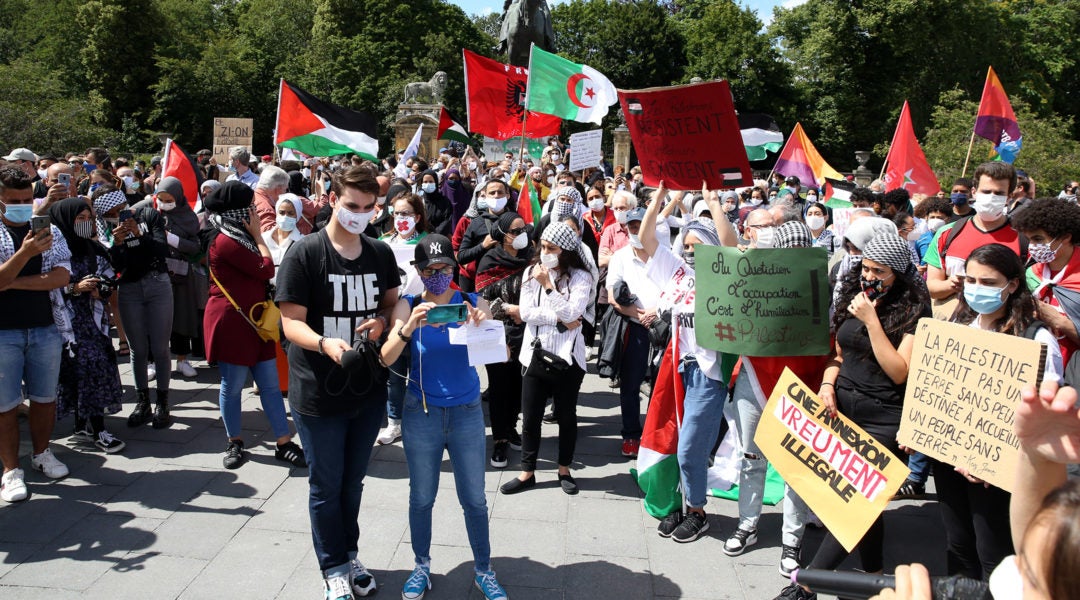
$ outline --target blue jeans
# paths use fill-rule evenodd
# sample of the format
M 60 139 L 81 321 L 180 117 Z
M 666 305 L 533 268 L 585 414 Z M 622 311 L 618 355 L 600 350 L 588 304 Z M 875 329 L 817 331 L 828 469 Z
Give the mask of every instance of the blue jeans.
M 409 357 L 407 353 L 403 352 L 401 356 L 391 366 L 387 384 L 388 390 L 386 405 L 388 419 L 400 421 L 402 417 L 402 410 L 407 384 L 407 379 L 403 376 L 408 374 L 409 366 Z
M 923 484 L 927 482 L 930 470 L 930 461 L 927 456 L 916 451 L 915 453 L 908 456 L 908 466 L 911 472 L 906 479 Z
M 22 400 L 22 385 L 25 381 L 29 401 L 37 403 L 50 403 L 56 401 L 63 340 L 54 324 L 37 328 L 0 330 L 0 412 L 7 412 L 14 409 Z
M 323 572 L 346 573 L 351 552 L 355 557 L 359 535 L 358 516 L 365 476 L 373 446 L 384 415 L 385 403 L 380 399 L 365 402 L 354 416 L 308 416 L 293 410 L 293 420 L 304 448 L 309 470 L 309 514 L 316 557 Z
M 727 389 L 723 382 L 710 379 L 700 369 L 695 359 L 682 361 L 679 368 L 685 388 L 684 411 L 679 437 L 677 453 L 687 506 L 691 508 L 701 508 L 706 505 L 707 475 L 712 449 L 719 431 Z
M 474 558 L 474 568 L 477 573 L 490 571 L 490 551 L 489 528 L 485 491 L 485 423 L 479 395 L 464 404 L 452 407 L 437 407 L 429 404 L 425 413 L 420 399 L 411 393 L 405 396 L 402 426 L 402 440 L 409 470 L 410 487 L 409 502 L 409 523 L 412 547 L 417 565 L 429 566 L 432 525 L 432 511 L 437 492 L 444 449 L 448 451 L 455 481 L 458 500 L 463 509 L 467 531 Z
M 620 366 L 620 402 L 622 422 L 622 439 L 640 440 L 642 431 L 640 412 L 640 387 L 646 375 L 650 345 L 647 328 L 637 323 L 627 322 L 627 335 L 623 348 L 623 353 Z
M 169 390 L 171 367 L 170 341 L 172 329 L 174 301 L 171 281 L 168 274 L 151 272 L 135 282 L 121 283 L 118 290 L 118 306 L 130 348 L 130 357 L 136 390 L 149 389 L 147 367 L 148 359 L 152 352 L 156 368 L 156 389 L 162 391 Z
M 282 395 L 279 385 L 275 359 L 269 359 L 250 367 L 222 362 L 218 363 L 221 379 L 219 398 L 219 407 L 227 435 L 231 438 L 239 437 L 241 433 L 241 396 L 249 370 L 259 389 L 261 404 L 275 436 L 279 438 L 290 434 Z

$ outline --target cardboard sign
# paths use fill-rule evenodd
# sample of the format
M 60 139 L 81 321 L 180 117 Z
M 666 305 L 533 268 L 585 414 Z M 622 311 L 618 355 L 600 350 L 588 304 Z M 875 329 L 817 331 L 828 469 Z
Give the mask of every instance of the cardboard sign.
M 618 90 L 620 103 L 642 171 L 645 186 L 657 186 L 662 179 L 670 190 L 700 190 L 704 180 L 710 189 L 728 189 L 752 185 L 752 175 L 728 82 L 723 80 L 696 84 L 639 90 Z
M 570 171 L 581 171 L 587 168 L 592 168 L 598 165 L 602 157 L 602 152 L 601 148 L 603 131 L 601 129 L 572 134 L 569 139 L 570 149 L 569 163 L 568 167 Z
M 749 356 L 806 356 L 827 354 L 830 350 L 827 252 L 822 248 L 740 250 L 736 248 L 698 245 L 696 251 L 697 274 L 695 303 L 696 337 L 698 344 L 708 349 Z
M 249 118 L 214 118 L 213 133 L 214 157 L 218 165 L 223 168 L 227 168 L 229 160 L 229 151 L 231 147 L 244 146 L 250 154 L 252 145 L 253 119 Z
M 790 369 L 785 369 L 765 406 L 754 438 L 759 448 L 785 480 L 799 495 L 847 550 L 851 551 L 882 512 L 910 471 L 904 462 L 858 426 L 841 414 L 831 418 L 824 404 Z
M 970 474 L 1011 493 L 1020 443 L 1013 430 L 1015 409 L 1020 401 L 1020 389 L 1027 384 L 1040 385 L 1044 371 L 1047 351 L 1043 344 L 1026 338 L 985 331 L 962 325 L 926 318 L 918 322 L 910 365 L 902 418 L 898 439 L 901 444 L 953 466 L 966 468 Z

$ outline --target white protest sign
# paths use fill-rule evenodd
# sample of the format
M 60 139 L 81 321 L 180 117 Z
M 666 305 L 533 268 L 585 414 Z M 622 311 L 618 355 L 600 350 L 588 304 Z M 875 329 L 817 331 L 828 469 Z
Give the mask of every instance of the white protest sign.
M 570 171 L 579 171 L 597 166 L 602 158 L 601 146 L 603 133 L 600 129 L 572 134 L 569 139 L 570 147 L 570 159 L 568 167 Z

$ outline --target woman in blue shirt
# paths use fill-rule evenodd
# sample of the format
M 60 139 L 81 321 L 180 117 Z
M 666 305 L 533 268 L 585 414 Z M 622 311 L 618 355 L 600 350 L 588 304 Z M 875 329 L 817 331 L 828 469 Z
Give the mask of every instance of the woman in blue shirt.
M 465 294 L 450 286 L 456 262 L 450 240 L 440 234 L 430 234 L 416 244 L 414 263 L 425 289 L 420 296 L 403 295 L 395 308 L 391 332 L 381 351 L 382 363 L 392 365 L 407 347 L 410 353 L 406 392 L 402 417 L 402 439 L 410 477 L 409 524 L 416 566 L 403 588 L 402 599 L 409 600 L 422 598 L 430 587 L 430 557 L 432 510 L 437 491 L 444 450 L 448 450 L 474 559 L 475 583 L 487 600 L 506 600 L 506 593 L 498 583 L 490 566 L 490 545 L 485 491 L 485 426 L 480 397 L 480 381 L 475 368 L 469 365 L 467 346 L 450 344 L 450 330 L 460 327 L 463 323 L 427 324 L 428 311 L 439 305 L 464 302 L 468 308 L 469 320 L 475 323 L 485 319 L 484 313 L 476 308 L 476 294 Z

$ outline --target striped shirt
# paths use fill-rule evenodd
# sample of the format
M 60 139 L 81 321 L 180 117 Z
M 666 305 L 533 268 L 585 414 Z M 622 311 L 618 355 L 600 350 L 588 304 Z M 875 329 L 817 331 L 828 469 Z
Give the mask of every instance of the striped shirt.
M 581 326 L 560 333 L 557 328 L 558 322 L 567 323 L 583 318 L 595 284 L 589 271 L 574 269 L 568 280 L 557 271 L 552 271 L 552 276 L 556 284 L 556 291 L 547 293 L 535 278 L 531 278 L 532 266 L 523 279 L 519 307 L 521 318 L 526 325 L 519 360 L 526 367 L 531 363 L 533 339 L 539 338 L 543 348 L 586 370 L 586 351 Z

